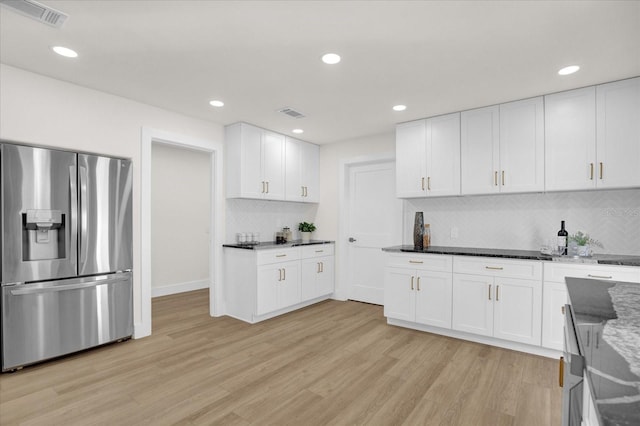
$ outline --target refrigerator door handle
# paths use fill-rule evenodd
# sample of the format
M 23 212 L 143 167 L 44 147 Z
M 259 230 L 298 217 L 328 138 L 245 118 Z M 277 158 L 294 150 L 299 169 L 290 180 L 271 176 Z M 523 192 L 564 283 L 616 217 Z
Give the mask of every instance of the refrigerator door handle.
M 77 171 L 76 166 L 69 166 L 69 179 L 70 201 L 70 210 L 69 255 L 69 261 L 77 274 L 77 235 L 78 205 L 77 182 Z
M 72 284 L 32 288 L 10 290 L 11 295 L 15 296 L 20 295 L 28 295 L 63 291 L 87 288 L 108 284 L 116 284 L 122 282 L 128 282 L 130 278 L 120 276 L 122 277 L 111 278 L 95 281 Z
M 80 235 L 79 247 L 80 253 L 80 265 L 85 265 L 89 248 L 88 243 L 88 229 L 87 206 L 87 192 L 88 176 L 86 167 L 79 166 L 79 174 L 80 196 L 79 204 L 80 212 L 80 225 L 79 229 Z

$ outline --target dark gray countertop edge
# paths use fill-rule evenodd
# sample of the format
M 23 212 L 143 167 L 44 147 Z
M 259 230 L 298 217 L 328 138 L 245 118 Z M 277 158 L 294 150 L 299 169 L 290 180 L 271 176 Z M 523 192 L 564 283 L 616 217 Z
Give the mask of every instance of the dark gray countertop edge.
M 499 249 L 479 248 L 457 247 L 432 246 L 426 249 L 417 249 L 409 245 L 403 245 L 382 248 L 382 250 L 387 252 L 404 253 L 440 254 L 470 256 L 491 257 L 529 260 L 552 261 L 554 257 L 535 251 Z M 591 259 L 598 264 L 616 265 L 625 266 L 633 266 L 640 267 L 640 256 L 620 255 L 602 255 L 594 254 Z M 573 263 L 569 258 L 566 262 Z M 583 264 L 579 262 L 574 262 L 577 264 Z
M 223 247 L 250 250 L 278 249 L 288 248 L 301 246 L 312 245 L 334 244 L 334 241 L 324 240 L 311 240 L 308 242 L 302 242 L 302 240 L 294 240 L 289 242 L 281 244 L 277 244 L 274 242 L 261 242 L 258 244 L 223 244 Z

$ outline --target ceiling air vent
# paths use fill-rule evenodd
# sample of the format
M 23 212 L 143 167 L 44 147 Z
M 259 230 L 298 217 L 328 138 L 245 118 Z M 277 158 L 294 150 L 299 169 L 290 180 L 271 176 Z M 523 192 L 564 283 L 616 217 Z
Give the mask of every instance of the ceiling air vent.
M 68 15 L 32 0 L 0 0 L 0 4 L 5 6 L 14 11 L 48 25 L 55 27 L 60 28 L 68 17 Z
M 278 112 L 282 113 L 294 118 L 303 118 L 306 116 L 305 115 L 291 108 L 286 107 L 281 109 Z

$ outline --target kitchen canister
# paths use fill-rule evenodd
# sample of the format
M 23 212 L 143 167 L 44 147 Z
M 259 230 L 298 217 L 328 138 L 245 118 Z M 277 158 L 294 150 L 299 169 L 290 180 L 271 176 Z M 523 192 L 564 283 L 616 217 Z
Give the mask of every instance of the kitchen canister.
M 414 231 L 413 235 L 414 245 L 414 249 L 421 250 L 424 248 L 424 243 L 423 239 L 424 231 L 424 217 L 423 212 L 416 212 L 414 222 Z

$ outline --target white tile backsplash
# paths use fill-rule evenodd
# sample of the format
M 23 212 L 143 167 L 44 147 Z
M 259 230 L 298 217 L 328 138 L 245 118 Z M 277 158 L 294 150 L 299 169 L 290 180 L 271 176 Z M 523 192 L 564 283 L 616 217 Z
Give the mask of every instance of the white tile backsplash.
M 303 221 L 314 222 L 317 212 L 318 204 L 242 199 L 226 199 L 226 243 L 235 243 L 237 232 L 259 232 L 261 241 L 274 241 L 276 232 L 287 226 L 292 230 L 294 239 L 299 239 L 297 224 Z
M 448 246 L 537 250 L 545 241 L 555 237 L 560 227 L 560 221 L 565 219 L 567 231 L 571 234 L 581 230 L 602 243 L 604 248 L 593 247 L 595 253 L 640 255 L 640 189 L 622 190 L 521 194 L 511 194 L 415 199 L 404 201 L 404 244 L 413 244 L 413 224 L 415 211 L 424 211 L 424 222 L 430 224 L 433 245 Z M 458 228 L 458 238 L 451 239 L 452 227 Z

